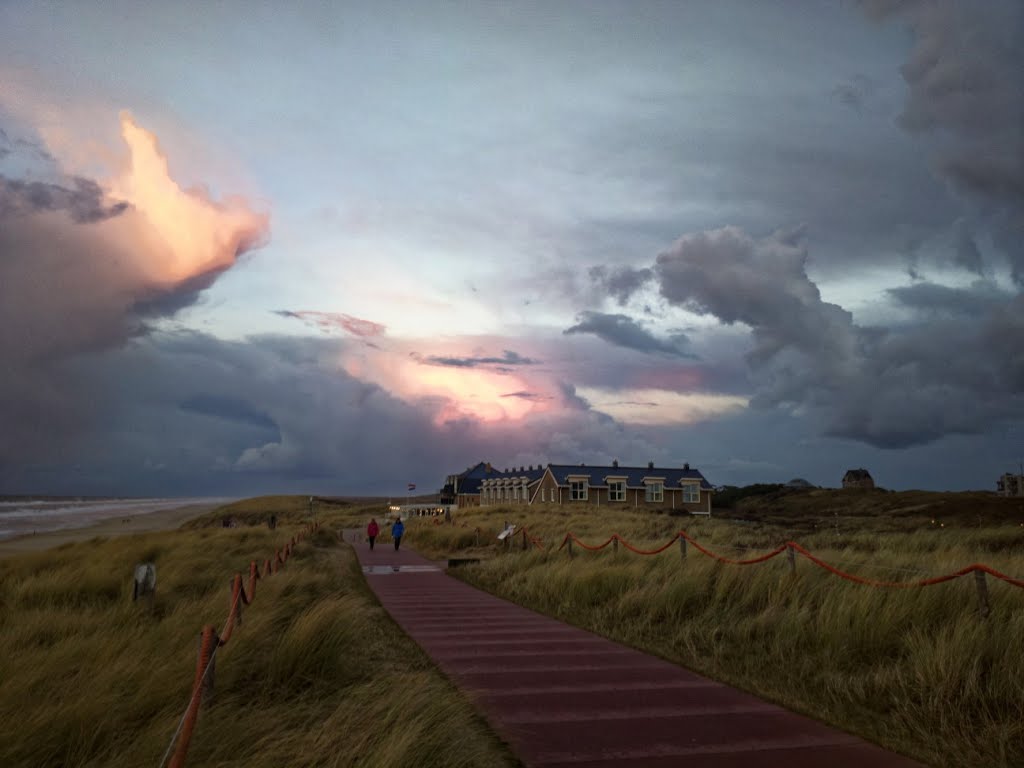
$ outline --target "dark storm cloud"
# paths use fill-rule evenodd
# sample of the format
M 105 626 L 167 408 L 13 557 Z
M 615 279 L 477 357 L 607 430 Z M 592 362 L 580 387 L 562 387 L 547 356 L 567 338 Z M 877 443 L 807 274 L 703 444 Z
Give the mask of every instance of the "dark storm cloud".
M 92 408 L 103 425 L 87 431 L 75 446 L 68 445 L 60 432 L 49 433 L 50 451 L 40 462 L 0 462 L 0 492 L 45 487 L 55 493 L 265 493 L 269 492 L 388 493 L 410 480 L 440 486 L 444 476 L 484 458 L 503 465 L 564 461 L 607 461 L 614 455 L 658 456 L 656 446 L 575 398 L 575 407 L 532 415 L 524 421 L 483 425 L 469 418 L 437 424 L 431 402 L 408 403 L 337 368 L 337 360 L 353 341 L 319 337 L 262 337 L 227 342 L 199 333 L 159 333 L 137 338 L 121 348 L 67 362 L 66 374 L 77 384 L 67 395 Z
M 655 353 L 681 357 L 694 357 L 685 348 L 688 342 L 686 334 L 677 334 L 669 340 L 659 339 L 630 317 L 622 314 L 608 314 L 592 311 L 583 311 L 577 317 L 577 324 L 563 331 L 565 335 L 591 333 L 610 344 L 647 353 Z
M 96 393 L 84 393 L 69 372 L 70 363 L 79 356 L 97 354 L 148 332 L 152 320 L 170 316 L 192 303 L 240 253 L 259 244 L 234 227 L 238 215 L 207 242 L 201 234 L 188 244 L 206 257 L 192 273 L 168 269 L 169 259 L 196 256 L 188 250 L 172 253 L 143 212 L 121 201 L 110 200 L 94 181 L 78 177 L 59 184 L 0 178 L 0 354 L 5 370 L 0 379 L 0 423 L 5 424 L 0 446 L 0 461 L 23 461 L 68 449 L 67 442 L 88 430 L 97 417 L 91 402 Z M 206 207 L 207 225 L 222 214 L 217 205 L 196 192 L 194 205 Z M 251 226 L 250 234 L 266 234 L 265 219 Z M 191 222 L 181 221 L 185 230 Z
M 536 365 L 539 361 L 523 356 L 512 350 L 504 350 L 503 357 L 466 357 L 430 356 L 423 358 L 417 358 L 422 364 L 463 368 L 471 368 L 485 366 L 513 366 Z
M 70 179 L 70 187 L 36 181 L 24 181 L 0 176 L 0 220 L 10 217 L 26 215 L 42 211 L 66 211 L 75 223 L 94 223 L 121 214 L 130 207 L 125 201 L 108 203 L 101 188 L 94 181 L 80 177 Z
M 923 311 L 920 321 L 894 329 L 859 326 L 844 308 L 825 301 L 806 273 L 807 251 L 795 233 L 781 233 L 758 240 L 733 227 L 685 236 L 657 258 L 656 270 L 662 295 L 670 304 L 750 327 L 754 346 L 747 355 L 756 388 L 753 404 L 809 413 L 824 433 L 891 448 L 927 443 L 949 434 L 978 434 L 1003 419 L 1024 417 L 1024 300 L 980 286 L 972 293 L 944 290 L 934 286 L 894 291 L 892 296 L 908 307 Z
M 265 428 L 269 430 L 276 430 L 276 424 L 267 415 L 244 400 L 236 397 L 204 394 L 197 394 L 187 398 L 181 402 L 179 407 L 184 411 L 188 412 Z
M 901 70 L 909 91 L 899 123 L 911 134 L 933 134 L 938 141 L 934 165 L 936 173 L 972 204 L 978 205 L 993 231 L 995 244 L 1007 255 L 1015 282 L 1024 286 L 1024 45 L 1024 8 L 1015 0 L 990 0 L 986 3 L 913 0 L 865 0 L 861 3 L 872 19 L 899 19 L 909 26 L 915 37 L 914 48 Z
M 617 301 L 620 306 L 624 305 L 637 290 L 653 278 L 653 271 L 648 268 L 636 269 L 624 266 L 611 268 L 599 265 L 591 268 L 589 272 L 591 279 Z
M 954 262 L 969 272 L 980 275 L 984 273 L 984 265 L 982 256 L 978 248 L 973 230 L 965 219 L 960 219 L 954 225 Z
M 974 317 L 983 317 L 992 312 L 995 307 L 1009 305 L 1014 295 L 1004 291 L 989 283 L 977 282 L 970 289 L 949 287 L 930 283 L 921 282 L 910 286 L 889 289 L 885 292 L 904 306 L 925 313 L 947 314 L 952 316 L 963 315 Z

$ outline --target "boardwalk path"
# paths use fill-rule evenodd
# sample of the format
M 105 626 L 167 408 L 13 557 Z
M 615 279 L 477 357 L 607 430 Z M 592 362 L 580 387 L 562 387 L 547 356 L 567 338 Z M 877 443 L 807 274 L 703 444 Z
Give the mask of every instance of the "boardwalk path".
M 389 613 L 455 683 L 476 701 L 487 719 L 526 765 L 550 768 L 741 768 L 910 768 L 918 764 L 826 726 L 669 663 L 505 601 L 447 576 L 441 567 L 406 549 L 396 554 L 389 541 L 371 554 L 364 543 L 355 546 L 369 584 Z

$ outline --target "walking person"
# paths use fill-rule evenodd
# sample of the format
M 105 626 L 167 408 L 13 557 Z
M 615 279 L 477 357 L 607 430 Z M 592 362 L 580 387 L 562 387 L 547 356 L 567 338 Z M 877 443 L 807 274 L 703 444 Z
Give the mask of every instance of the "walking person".
M 401 539 L 404 533 L 404 525 L 400 517 L 393 523 L 391 531 L 393 538 L 395 551 L 399 550 Z
M 369 541 L 369 549 L 373 552 L 376 537 L 379 535 L 379 526 L 374 518 L 372 518 L 367 527 L 367 537 Z

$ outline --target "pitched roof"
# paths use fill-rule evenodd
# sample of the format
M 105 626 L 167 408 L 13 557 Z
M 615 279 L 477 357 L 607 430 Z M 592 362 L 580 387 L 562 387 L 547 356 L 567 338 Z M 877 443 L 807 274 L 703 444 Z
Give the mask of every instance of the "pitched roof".
M 856 469 L 848 469 L 843 478 L 854 480 L 872 478 L 868 470 L 861 468 Z
M 544 473 L 544 467 L 540 466 L 527 468 L 514 468 L 498 471 L 485 462 L 481 462 L 459 475 L 459 493 L 474 494 L 480 493 L 481 483 L 483 479 L 502 478 L 512 478 L 527 477 L 531 483 L 539 479 Z
M 684 479 L 699 480 L 701 489 L 712 492 L 713 488 L 699 470 L 691 468 L 634 467 L 583 465 L 548 465 L 558 485 L 568 485 L 570 476 L 585 476 L 589 486 L 606 486 L 606 477 L 624 477 L 627 487 L 644 487 L 643 478 L 663 478 L 666 488 L 679 487 Z

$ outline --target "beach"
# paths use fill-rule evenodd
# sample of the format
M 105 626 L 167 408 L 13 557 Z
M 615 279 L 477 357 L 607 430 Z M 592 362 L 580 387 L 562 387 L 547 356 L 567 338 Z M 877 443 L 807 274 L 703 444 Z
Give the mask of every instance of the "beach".
M 96 537 L 112 537 L 131 534 L 175 529 L 188 520 L 206 513 L 230 500 L 195 500 L 183 499 L 180 504 L 164 500 L 160 502 L 159 508 L 148 511 L 112 511 L 109 515 L 98 511 L 91 514 L 82 514 L 79 521 L 64 522 L 61 528 L 28 533 L 0 540 L 0 558 L 27 552 L 44 550 L 70 542 L 87 540 Z

